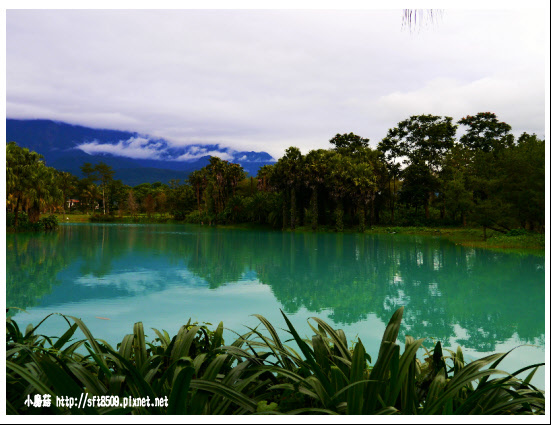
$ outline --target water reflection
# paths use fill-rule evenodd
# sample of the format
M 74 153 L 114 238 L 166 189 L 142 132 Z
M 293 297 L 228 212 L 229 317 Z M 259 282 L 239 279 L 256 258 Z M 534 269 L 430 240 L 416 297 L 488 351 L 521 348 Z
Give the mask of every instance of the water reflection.
M 458 246 L 442 239 L 391 235 L 309 234 L 216 229 L 196 226 L 84 225 L 66 225 L 58 234 L 38 235 L 7 235 L 7 305 L 23 308 L 57 306 L 94 300 L 132 299 L 162 293 L 178 293 L 178 287 L 197 288 L 197 292 L 214 291 L 245 281 L 268 286 L 274 297 L 274 309 L 280 306 L 285 312 L 296 313 L 304 309 L 314 314 L 324 312 L 336 324 L 352 324 L 375 316 L 385 323 L 396 308 L 405 304 L 404 331 L 416 337 L 434 336 L 448 346 L 452 341 L 480 352 L 494 351 L 497 345 L 512 338 L 528 343 L 543 344 L 545 307 L 544 298 L 544 258 L 527 255 L 498 253 Z M 258 312 L 250 295 L 241 307 L 250 314 Z

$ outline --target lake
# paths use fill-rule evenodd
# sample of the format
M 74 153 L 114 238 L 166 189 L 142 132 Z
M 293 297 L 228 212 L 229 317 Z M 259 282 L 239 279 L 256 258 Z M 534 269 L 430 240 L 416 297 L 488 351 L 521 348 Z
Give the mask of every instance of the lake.
M 545 257 L 526 254 L 497 252 L 460 246 L 441 238 L 387 234 L 294 233 L 290 232 L 224 229 L 190 225 L 63 224 L 58 232 L 43 234 L 7 234 L 6 274 L 8 307 L 17 306 L 28 312 L 15 312 L 14 318 L 23 329 L 28 323 L 36 324 L 51 312 L 81 317 L 95 336 L 114 345 L 132 331 L 134 322 L 142 321 L 149 339 L 156 337 L 151 328 L 166 329 L 172 337 L 187 320 L 217 324 L 222 320 L 225 327 L 241 334 L 260 323 L 252 314 L 262 314 L 277 328 L 284 328 L 284 321 L 279 309 L 286 313 L 301 335 L 309 338 L 312 334 L 307 321 L 309 317 L 318 317 L 345 331 L 350 343 L 360 338 L 374 360 L 386 325 L 395 309 L 406 306 L 399 340 L 403 343 L 406 333 L 416 338 L 429 337 L 425 345 L 430 349 L 436 340 L 455 350 L 459 344 L 470 360 L 495 352 L 504 352 L 524 343 L 531 346 L 515 349 L 501 368 L 512 372 L 526 365 L 544 361 L 545 319 Z M 39 329 L 42 334 L 59 337 L 68 327 L 61 317 L 53 316 Z M 539 370 L 534 384 L 544 388 L 544 373 Z M 226 344 L 233 342 L 235 333 L 224 331 Z

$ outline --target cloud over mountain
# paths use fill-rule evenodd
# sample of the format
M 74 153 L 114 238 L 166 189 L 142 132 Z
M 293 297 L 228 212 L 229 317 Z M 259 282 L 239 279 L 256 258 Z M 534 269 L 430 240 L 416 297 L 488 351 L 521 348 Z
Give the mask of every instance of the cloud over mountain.
M 132 131 L 152 138 L 148 141 L 114 139 L 108 142 L 113 146 L 84 145 L 88 152 L 104 152 L 139 159 L 148 154 L 190 160 L 200 154 L 186 150 L 173 157 L 169 150 L 177 146 L 214 145 L 237 151 L 265 151 L 278 159 L 290 145 L 298 147 L 305 153 L 310 149 L 327 148 L 334 134 L 353 132 L 367 138 L 375 145 L 400 121 L 412 114 L 450 115 L 457 120 L 467 114 L 492 110 L 518 134 L 528 130 L 544 137 L 546 61 L 549 56 L 547 14 L 523 4 L 516 9 L 488 10 L 446 9 L 439 20 L 415 33 L 402 28 L 402 10 L 43 10 L 10 9 L 6 10 L 6 110 L 8 118 L 57 120 L 90 127 Z M 171 146 L 154 146 L 155 139 L 166 140 Z M 214 149 L 219 154 L 231 155 L 230 150 Z
M 246 172 L 253 176 L 261 166 L 272 163 L 276 160 L 267 152 L 240 151 L 214 144 L 197 144 L 182 146 L 175 145 L 163 139 L 156 139 L 143 134 L 91 128 L 46 120 L 20 120 L 6 119 L 7 142 L 14 141 L 21 146 L 26 147 L 43 155 L 48 165 L 79 175 L 81 165 L 86 162 L 95 163 L 104 162 L 114 168 L 118 177 L 128 184 L 134 185 L 139 183 L 161 181 L 167 183 L 172 179 L 185 180 L 190 172 L 208 165 L 210 156 L 216 156 L 222 159 L 241 164 Z
M 115 143 L 102 143 L 96 140 L 79 144 L 75 147 L 91 155 L 98 154 L 112 154 L 112 155 L 138 159 L 163 159 L 163 154 L 166 150 L 167 144 L 163 142 L 155 142 L 143 137 L 132 137 L 127 140 L 121 140 Z

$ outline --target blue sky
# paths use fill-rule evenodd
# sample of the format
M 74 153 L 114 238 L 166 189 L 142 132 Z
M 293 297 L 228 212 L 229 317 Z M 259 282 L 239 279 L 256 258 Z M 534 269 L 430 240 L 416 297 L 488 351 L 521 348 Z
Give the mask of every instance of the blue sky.
M 6 10 L 6 116 L 10 118 L 45 118 L 93 127 L 132 131 L 153 138 L 163 138 L 172 146 L 214 144 L 235 150 L 265 151 L 278 158 L 288 146 L 297 146 L 305 153 L 312 149 L 329 147 L 328 140 L 337 133 L 354 132 L 376 144 L 390 128 L 411 115 L 424 114 L 446 115 L 456 119 L 490 110 L 512 126 L 517 135 L 525 131 L 545 137 L 545 69 L 548 62 L 548 14 L 528 6 L 544 6 L 546 2 L 526 2 L 523 9 L 444 9 L 434 21 L 410 30 L 402 27 L 402 9 L 376 10 Z M 130 142 L 112 141 L 109 152 L 136 157 L 155 156 L 154 148 L 138 139 Z M 102 147 L 88 146 L 101 152 Z

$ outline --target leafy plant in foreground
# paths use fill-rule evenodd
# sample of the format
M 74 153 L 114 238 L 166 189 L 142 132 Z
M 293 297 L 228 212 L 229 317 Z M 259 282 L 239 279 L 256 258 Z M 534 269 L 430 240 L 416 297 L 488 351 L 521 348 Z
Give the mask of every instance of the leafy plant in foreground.
M 76 317 L 62 316 L 70 327 L 60 338 L 51 338 L 36 333 L 48 316 L 36 327 L 29 326 L 23 333 L 14 320 L 6 319 L 7 412 L 11 414 L 67 414 L 344 414 L 543 414 L 545 410 L 544 393 L 529 383 L 540 365 L 532 365 L 511 374 L 495 369 L 508 354 L 494 354 L 466 365 L 460 348 L 446 356 L 439 342 L 432 351 L 426 350 L 426 358 L 423 362 L 416 356 L 424 341 L 407 336 L 403 353 L 396 341 L 403 314 L 402 307 L 391 318 L 383 336 L 377 359 L 373 365 L 360 340 L 350 350 L 344 332 L 333 328 L 318 318 L 312 318 L 317 326 L 310 325 L 314 334 L 310 340 L 302 340 L 288 318 L 283 314 L 291 338 L 285 342 L 266 318 L 256 315 L 265 331 L 255 328 L 240 336 L 230 345 L 224 345 L 222 322 L 215 330 L 187 322 L 172 339 L 167 332 L 153 329 L 157 337 L 152 343 L 146 341 L 142 322 L 135 323 L 133 333 L 125 336 L 115 349 L 104 341 L 94 338 L 84 323 Z M 111 396 L 154 399 L 166 397 L 169 406 L 132 407 L 112 406 L 87 406 L 82 409 L 52 406 L 37 408 L 25 405 L 25 400 L 37 394 L 78 397 L 83 393 L 92 396 Z M 73 341 L 77 328 L 84 334 L 85 339 Z M 530 370 L 527 379 L 521 380 L 516 376 Z

